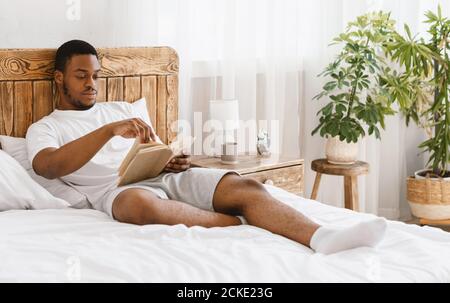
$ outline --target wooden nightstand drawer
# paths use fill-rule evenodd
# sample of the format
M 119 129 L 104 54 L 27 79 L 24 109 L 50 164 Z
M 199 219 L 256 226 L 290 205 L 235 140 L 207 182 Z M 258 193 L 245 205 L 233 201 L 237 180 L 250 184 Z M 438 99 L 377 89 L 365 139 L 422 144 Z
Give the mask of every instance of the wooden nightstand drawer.
M 242 176 L 254 178 L 262 183 L 278 186 L 279 187 L 295 194 L 302 195 L 303 193 L 303 165 L 298 165 L 287 167 L 274 169 L 252 173 L 246 174 L 242 174 Z
M 287 157 L 274 154 L 267 158 L 254 155 L 240 155 L 238 158 L 238 163 L 230 165 L 222 164 L 218 158 L 202 156 L 194 156 L 192 159 L 192 167 L 200 167 L 226 169 L 234 170 L 238 172 L 243 176 L 253 178 L 265 184 L 272 184 L 295 194 L 303 195 L 304 160 L 296 157 Z

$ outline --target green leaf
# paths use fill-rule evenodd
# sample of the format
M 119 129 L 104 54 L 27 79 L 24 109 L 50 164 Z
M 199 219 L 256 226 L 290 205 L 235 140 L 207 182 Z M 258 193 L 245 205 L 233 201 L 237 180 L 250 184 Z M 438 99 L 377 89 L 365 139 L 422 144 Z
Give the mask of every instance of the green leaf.
M 329 81 L 331 82 L 327 82 L 323 87 L 324 90 L 329 92 L 330 91 L 331 91 L 336 88 L 337 84 L 336 81 Z
M 325 122 L 321 122 L 311 133 L 312 136 L 316 134 L 319 129 L 321 128 L 324 123 Z
M 380 139 L 380 134 L 379 129 L 375 126 L 374 125 L 375 135 L 377 139 Z
M 438 19 L 436 15 L 431 11 L 427 11 L 425 14 L 425 15 L 428 19 L 424 22 L 427 23 L 432 23 L 437 21 Z
M 410 29 L 408 25 L 406 24 L 404 24 L 404 28 L 406 32 L 409 39 L 412 40 L 412 37 Z
M 327 132 L 326 131 L 326 127 L 322 127 L 320 130 L 320 136 L 323 137 L 324 137 L 324 136 Z
M 333 109 L 333 103 L 329 103 L 328 105 L 324 107 L 322 111 L 324 115 L 328 116 L 329 115 L 330 115 Z
M 346 107 L 344 105 L 340 104 L 338 104 L 335 109 L 336 109 L 337 114 L 338 113 L 342 113 L 346 111 Z

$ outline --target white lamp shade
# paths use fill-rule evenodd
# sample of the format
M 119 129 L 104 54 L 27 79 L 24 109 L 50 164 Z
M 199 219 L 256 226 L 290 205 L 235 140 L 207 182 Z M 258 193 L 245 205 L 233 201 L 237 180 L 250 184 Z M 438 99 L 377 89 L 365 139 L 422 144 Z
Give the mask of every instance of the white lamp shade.
M 239 128 L 239 107 L 238 100 L 211 100 L 209 104 L 210 104 L 209 111 L 210 109 L 210 119 L 215 120 L 221 123 L 221 130 L 234 130 Z

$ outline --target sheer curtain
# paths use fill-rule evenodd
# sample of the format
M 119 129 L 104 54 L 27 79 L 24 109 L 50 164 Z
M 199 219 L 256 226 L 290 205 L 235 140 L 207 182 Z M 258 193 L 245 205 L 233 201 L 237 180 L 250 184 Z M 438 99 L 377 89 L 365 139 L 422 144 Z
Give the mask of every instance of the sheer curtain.
M 397 21 L 400 30 L 406 21 L 414 31 L 423 31 L 423 14 L 427 9 L 436 10 L 439 1 L 411 0 L 318 0 L 314 1 L 286 0 L 79 0 L 80 20 L 68 20 L 65 13 L 76 1 L 44 0 L 40 1 L 24 0 L 9 2 L 1 0 L 0 28 L 6 29 L 6 34 L 0 41 L 0 48 L 25 47 L 56 47 L 65 41 L 75 38 L 85 39 L 98 47 L 169 45 L 178 52 L 180 59 L 179 118 L 193 123 L 201 114 L 206 121 L 209 99 L 236 98 L 240 103 L 240 118 L 245 121 L 254 120 L 278 121 L 278 129 L 269 129 L 275 146 L 284 154 L 302 156 L 305 160 L 305 195 L 310 196 L 314 175 L 310 168 L 311 160 L 324 156 L 325 140 L 319 136 L 311 137 L 310 133 L 317 123 L 316 113 L 326 100 L 312 102 L 312 97 L 320 91 L 325 79 L 316 77 L 337 53 L 337 48 L 328 46 L 331 39 L 344 30 L 346 23 L 361 14 L 375 10 L 389 10 Z M 381 141 L 369 137 L 361 141 L 359 158 L 370 163 L 370 174 L 359 179 L 360 210 L 394 219 L 409 216 L 409 209 L 406 202 L 406 177 L 424 165 L 424 157 L 418 155 L 417 145 L 425 138 L 422 131 L 412 126 L 406 128 L 399 117 L 390 117 Z M 343 205 L 343 182 L 340 177 L 323 175 L 318 200 L 328 204 L 339 206 Z M 443 12 L 450 16 L 449 1 L 441 1 Z M 255 145 L 250 140 L 245 149 L 254 151 Z M 33 13 L 43 7 L 47 8 L 38 14 Z

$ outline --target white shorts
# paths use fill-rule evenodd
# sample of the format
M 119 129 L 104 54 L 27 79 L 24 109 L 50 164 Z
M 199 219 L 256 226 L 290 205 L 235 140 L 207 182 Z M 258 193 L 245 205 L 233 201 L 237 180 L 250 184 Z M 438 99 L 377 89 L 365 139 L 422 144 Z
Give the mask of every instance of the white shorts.
M 240 174 L 235 171 L 231 170 L 204 168 L 191 168 L 183 172 L 175 173 L 165 172 L 156 177 L 139 182 L 123 186 L 117 187 L 109 191 L 92 203 L 93 207 L 98 210 L 105 212 L 113 218 L 112 211 L 112 206 L 115 199 L 122 191 L 131 188 L 139 188 L 148 190 L 154 193 L 161 199 L 169 199 L 184 202 L 201 209 L 205 210 L 214 211 L 213 204 L 213 196 L 217 185 L 224 175 L 231 173 Z

